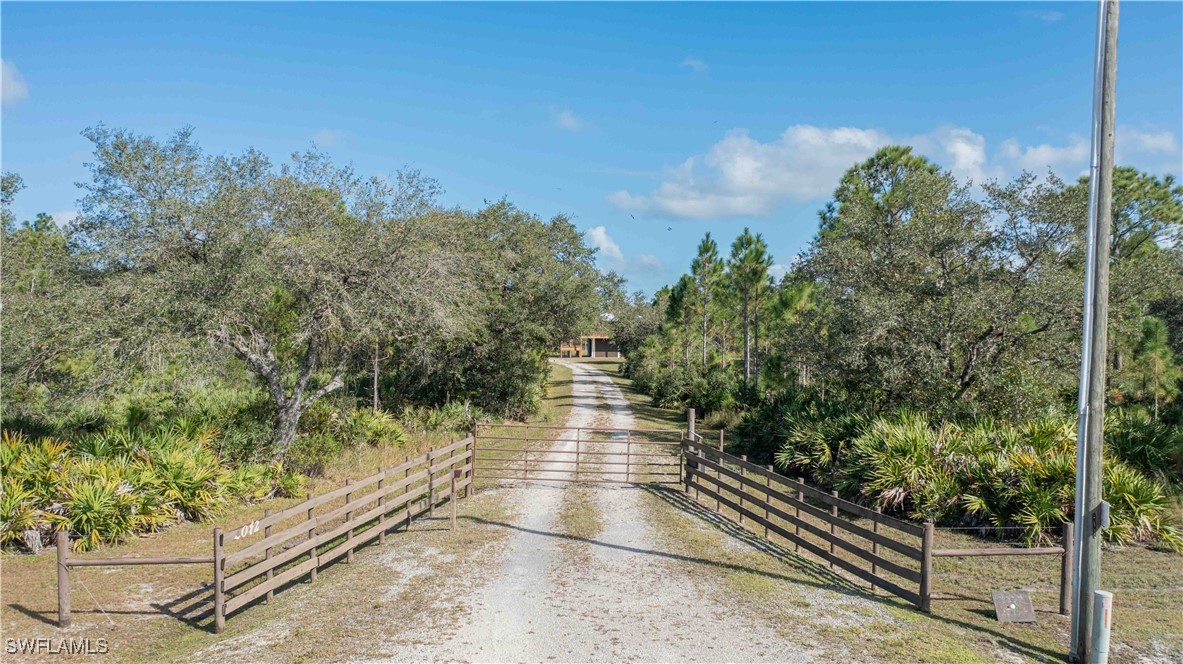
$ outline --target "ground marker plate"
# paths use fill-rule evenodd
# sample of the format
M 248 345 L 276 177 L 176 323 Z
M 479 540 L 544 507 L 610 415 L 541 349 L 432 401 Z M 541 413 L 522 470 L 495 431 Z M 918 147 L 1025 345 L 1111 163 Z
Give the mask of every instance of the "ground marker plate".
M 997 618 L 1001 623 L 1035 623 L 1036 619 L 1032 603 L 1029 594 L 1025 589 L 1015 591 L 997 591 L 992 594 Z

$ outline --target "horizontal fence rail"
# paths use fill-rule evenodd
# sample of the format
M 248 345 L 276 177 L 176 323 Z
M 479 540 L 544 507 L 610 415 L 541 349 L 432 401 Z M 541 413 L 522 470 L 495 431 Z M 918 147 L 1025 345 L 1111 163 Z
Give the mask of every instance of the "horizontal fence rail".
M 571 427 L 543 425 L 481 423 L 477 425 L 474 434 L 474 473 L 482 479 L 525 480 L 608 483 L 653 483 L 676 484 L 681 481 L 681 447 L 683 431 L 671 429 L 625 429 L 605 427 Z
M 1023 556 L 1060 556 L 1059 614 L 1064 615 L 1070 614 L 1071 592 L 1071 580 L 1073 572 L 1073 534 L 1074 526 L 1072 522 L 1067 522 L 1062 525 L 1062 536 L 1063 546 L 1041 547 L 999 547 L 981 548 L 935 549 L 931 552 L 933 557 L 1000 557 Z
M 70 557 L 69 533 L 65 531 L 58 531 L 56 537 L 58 609 L 58 627 L 68 627 L 71 623 L 71 591 L 69 569 L 77 567 L 97 567 L 192 564 L 210 564 L 214 562 L 213 557 L 173 557 L 169 558 L 151 557 L 82 558 L 76 559 Z
M 774 534 L 792 544 L 797 551 L 804 550 L 859 579 L 904 599 L 925 611 L 930 610 L 933 529 L 931 523 L 921 526 L 880 513 L 785 476 L 727 453 L 703 441 L 702 436 L 692 436 L 684 442 L 685 492 L 714 501 L 718 512 L 724 507 L 735 512 L 740 523 L 748 521 L 763 529 L 766 536 Z M 850 517 L 870 522 L 865 525 L 853 521 Z

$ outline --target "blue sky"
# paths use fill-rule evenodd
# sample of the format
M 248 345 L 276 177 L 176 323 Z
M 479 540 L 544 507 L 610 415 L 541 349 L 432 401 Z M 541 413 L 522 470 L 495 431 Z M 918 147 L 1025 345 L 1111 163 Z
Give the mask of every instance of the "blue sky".
M 1024 168 L 1076 177 L 1086 168 L 1096 7 L 1090 3 L 748 4 L 40 4 L 5 2 L 0 7 L 3 71 L 2 161 L 4 170 L 20 172 L 28 186 L 15 203 L 19 219 L 44 211 L 66 220 L 74 211 L 89 146 L 78 132 L 100 122 L 162 137 L 184 124 L 195 126 L 197 140 L 211 152 L 235 152 L 254 146 L 277 158 L 315 143 L 364 174 L 389 173 L 410 165 L 441 181 L 445 202 L 472 208 L 502 196 L 541 216 L 567 213 L 600 250 L 600 266 L 625 273 L 633 287 L 651 292 L 687 269 L 698 240 L 708 230 L 727 245 L 746 225 L 764 234 L 778 263 L 785 264 L 814 236 L 817 214 L 843 170 L 884 144 L 904 141 L 964 178 L 1008 177 Z M 1118 104 L 1118 160 L 1158 173 L 1180 173 L 1183 114 L 1183 3 L 1125 3 L 1121 10 Z

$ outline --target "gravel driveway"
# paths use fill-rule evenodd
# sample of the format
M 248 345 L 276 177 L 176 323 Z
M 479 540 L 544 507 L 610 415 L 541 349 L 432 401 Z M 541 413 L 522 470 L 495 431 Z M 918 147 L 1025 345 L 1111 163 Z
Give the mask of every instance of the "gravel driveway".
M 406 659 L 496 662 L 601 661 L 809 661 L 815 653 L 787 645 L 768 625 L 715 603 L 697 584 L 671 577 L 671 552 L 662 551 L 644 517 L 642 501 L 650 498 L 632 485 L 581 485 L 541 481 L 516 483 L 514 499 L 518 516 L 512 527 L 514 531 L 495 569 L 488 570 L 484 586 L 464 595 L 466 621 L 448 633 L 436 632 L 404 653 Z M 607 375 L 590 365 L 567 362 L 574 375 L 574 405 L 566 427 L 595 426 L 633 428 L 633 418 L 623 394 Z M 597 536 L 587 541 L 564 537 L 557 519 L 565 500 L 591 501 L 602 525 Z M 573 555 L 572 546 L 585 547 L 584 555 Z M 552 463 L 547 469 L 554 471 L 563 467 Z

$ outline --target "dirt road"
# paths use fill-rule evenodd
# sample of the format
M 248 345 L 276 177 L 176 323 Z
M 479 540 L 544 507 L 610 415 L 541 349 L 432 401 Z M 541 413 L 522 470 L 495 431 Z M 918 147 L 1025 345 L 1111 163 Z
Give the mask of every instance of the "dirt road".
M 512 534 L 498 567 L 488 572 L 489 581 L 472 597 L 464 613 L 470 618 L 449 635 L 433 634 L 434 643 L 422 642 L 399 654 L 411 659 L 478 661 L 808 661 L 811 653 L 789 649 L 770 627 L 717 604 L 693 585 L 671 580 L 668 553 L 661 550 L 643 512 L 644 490 L 628 485 L 575 486 L 557 482 L 521 483 L 514 488 L 517 515 Z M 575 403 L 566 426 L 633 427 L 633 417 L 619 388 L 602 372 L 589 365 L 572 363 Z M 559 517 L 565 502 L 575 500 L 581 509 L 593 507 L 600 527 L 594 538 L 566 538 Z

